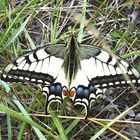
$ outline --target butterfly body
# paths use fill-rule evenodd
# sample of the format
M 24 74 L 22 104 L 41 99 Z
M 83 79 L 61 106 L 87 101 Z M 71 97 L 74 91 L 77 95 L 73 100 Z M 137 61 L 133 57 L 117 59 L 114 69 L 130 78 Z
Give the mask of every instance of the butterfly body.
M 37 49 L 22 56 L 18 58 L 6 66 L 3 73 L 2 80 L 10 82 L 19 82 L 28 81 L 32 83 L 40 85 L 42 88 L 43 93 L 45 93 L 47 101 L 47 111 L 51 102 L 56 101 L 62 103 L 65 97 L 69 96 L 76 106 L 78 104 L 85 106 L 86 110 L 86 114 L 88 109 L 92 101 L 95 101 L 98 97 L 102 96 L 102 93 L 104 89 L 112 87 L 118 87 L 127 86 L 132 83 L 138 87 L 140 84 L 140 75 L 138 71 L 132 66 L 127 62 L 119 57 L 113 56 L 106 51 L 96 47 L 89 45 L 79 44 L 76 39 L 72 36 L 69 40 L 67 44 L 48 45 L 44 47 Z M 124 79 L 125 75 L 129 76 L 128 78 Z

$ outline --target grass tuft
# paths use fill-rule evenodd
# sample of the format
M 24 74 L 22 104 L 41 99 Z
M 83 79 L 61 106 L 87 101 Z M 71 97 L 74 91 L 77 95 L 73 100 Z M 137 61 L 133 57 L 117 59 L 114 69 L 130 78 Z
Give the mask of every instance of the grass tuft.
M 114 53 L 129 61 L 133 65 L 140 70 L 140 31 L 139 27 L 140 23 L 140 16 L 139 4 L 135 1 L 130 0 L 124 1 L 97 0 L 91 1 L 84 0 L 82 1 L 78 0 L 68 1 L 60 0 L 52 1 L 46 0 L 42 1 L 34 0 L 28 1 L 22 0 L 16 1 L 12 0 L 9 2 L 5 0 L 1 0 L 0 3 L 0 73 L 2 74 L 4 68 L 10 61 L 23 54 L 46 44 L 50 44 L 65 43 L 73 33 L 80 43 L 90 44 L 97 47 L 108 48 Z M 44 111 L 46 100 L 40 91 L 39 87 L 35 85 L 17 83 L 7 84 L 4 81 L 0 80 L 0 114 L 0 139 L 38 139 L 42 140 L 49 139 L 71 139 L 75 140 L 90 139 L 129 139 L 138 138 L 138 129 L 140 125 L 139 118 L 139 99 L 138 94 L 131 89 L 127 88 L 117 89 L 109 89 L 105 95 L 107 98 L 97 100 L 91 108 L 89 112 L 89 118 L 85 119 L 82 115 L 83 109 L 79 106 L 74 108 L 72 104 L 66 101 L 62 106 L 53 102 L 51 106 L 53 111 L 56 111 L 56 115 L 54 112 L 49 115 L 44 115 Z

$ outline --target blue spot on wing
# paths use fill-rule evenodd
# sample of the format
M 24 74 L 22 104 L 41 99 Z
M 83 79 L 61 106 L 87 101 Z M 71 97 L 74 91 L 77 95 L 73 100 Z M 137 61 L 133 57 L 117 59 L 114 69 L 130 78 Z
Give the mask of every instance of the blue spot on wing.
M 54 92 L 55 91 L 55 87 L 56 86 L 52 85 L 50 87 L 50 92 Z
M 78 87 L 77 90 L 77 94 L 82 94 L 84 90 L 83 89 L 82 87 Z
M 83 86 L 79 86 L 77 89 L 76 94 L 77 92 L 76 96 L 77 94 L 77 98 L 87 98 L 88 97 L 90 92 L 89 93 L 89 89 Z
M 62 87 L 59 83 L 59 85 L 56 85 L 56 90 L 57 92 L 61 92 L 62 91 Z
M 84 95 L 87 96 L 89 95 L 89 90 L 87 89 L 84 90 Z

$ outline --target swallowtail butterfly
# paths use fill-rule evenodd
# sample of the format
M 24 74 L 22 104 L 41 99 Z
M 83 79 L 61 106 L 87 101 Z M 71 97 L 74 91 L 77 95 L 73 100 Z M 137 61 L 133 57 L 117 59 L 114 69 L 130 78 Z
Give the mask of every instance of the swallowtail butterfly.
M 113 87 L 117 87 L 128 86 L 131 82 L 136 86 L 140 86 L 140 75 L 138 71 L 126 61 L 119 57 L 115 57 L 111 55 L 106 51 L 104 50 L 90 45 L 78 44 L 77 40 L 72 36 L 69 41 L 65 44 L 49 45 L 32 51 L 18 58 L 6 66 L 3 73 L 2 80 L 10 82 L 19 82 L 28 81 L 41 86 L 43 91 L 46 95 L 47 100 L 46 111 L 47 113 L 50 103 L 54 101 L 62 102 L 66 96 L 69 96 L 75 105 L 79 104 L 85 107 L 87 114 L 92 101 L 95 101 L 98 97 L 102 96 L 103 90 L 107 88 Z M 128 75 L 129 77 L 128 79 L 124 79 L 124 75 Z

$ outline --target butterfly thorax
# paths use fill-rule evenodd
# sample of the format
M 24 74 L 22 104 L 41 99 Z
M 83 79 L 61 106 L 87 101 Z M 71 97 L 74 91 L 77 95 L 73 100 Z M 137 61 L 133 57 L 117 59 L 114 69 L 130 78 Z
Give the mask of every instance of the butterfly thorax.
M 80 53 L 78 45 L 78 43 L 74 37 L 72 36 L 70 40 L 68 41 L 67 46 L 65 52 L 63 67 L 65 74 L 66 79 L 68 80 L 68 81 L 69 86 L 74 79 L 77 73 L 79 68 L 80 68 L 80 55 L 79 55 Z

